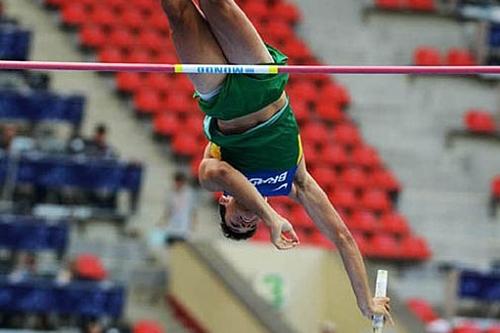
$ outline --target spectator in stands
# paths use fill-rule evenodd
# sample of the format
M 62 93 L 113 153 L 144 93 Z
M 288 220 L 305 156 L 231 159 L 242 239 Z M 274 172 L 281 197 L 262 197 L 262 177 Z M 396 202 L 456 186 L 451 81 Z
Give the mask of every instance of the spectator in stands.
M 165 228 L 165 243 L 169 246 L 180 241 L 186 241 L 189 237 L 192 230 L 192 226 L 196 216 L 195 205 L 195 192 L 189 184 L 188 177 L 182 172 L 176 172 L 173 179 L 174 185 L 172 191 L 168 194 L 166 208 L 160 225 Z
M 85 153 L 89 155 L 101 157 L 106 158 L 117 158 L 117 155 L 113 148 L 108 144 L 107 137 L 108 129 L 106 125 L 102 123 L 95 125 L 93 137 L 86 141 L 85 148 Z
M 32 253 L 22 252 L 17 255 L 15 267 L 9 275 L 9 278 L 17 281 L 26 279 L 32 277 L 36 275 L 36 256 Z
M 13 125 L 9 124 L 7 124 L 3 126 L 1 134 L 0 143 L 0 148 L 7 152 L 10 148 L 13 141 L 17 134 L 17 127 Z

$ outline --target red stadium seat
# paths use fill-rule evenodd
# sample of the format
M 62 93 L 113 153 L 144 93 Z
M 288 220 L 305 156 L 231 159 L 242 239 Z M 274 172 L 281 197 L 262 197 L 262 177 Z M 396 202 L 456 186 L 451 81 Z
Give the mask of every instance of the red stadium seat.
M 310 51 L 307 45 L 302 41 L 296 38 L 290 39 L 285 42 L 282 47 L 282 51 L 289 56 L 291 64 L 303 64 L 307 63 L 312 56 Z
M 80 45 L 85 47 L 92 48 L 100 48 L 105 45 L 107 41 L 107 37 L 104 31 L 99 26 L 95 25 L 87 24 L 80 30 L 79 35 L 79 39 Z
M 99 62 L 108 63 L 118 63 L 125 59 L 124 54 L 121 48 L 113 46 L 106 46 L 100 50 L 98 54 L 98 58 Z
M 410 234 L 410 229 L 407 222 L 406 218 L 400 214 L 396 212 L 392 212 L 387 214 L 382 215 L 380 221 L 380 225 L 383 232 L 399 236 L 405 236 Z
M 120 72 L 116 74 L 116 82 L 118 91 L 126 93 L 131 93 L 139 89 L 143 85 L 145 80 L 143 74 L 134 72 Z
M 284 20 L 277 19 L 269 22 L 264 26 L 263 35 L 264 39 L 275 44 L 281 45 L 294 37 L 294 32 L 288 23 Z
M 302 206 L 298 205 L 293 205 L 289 215 L 289 219 L 293 226 L 305 229 L 310 229 L 314 228 L 314 225 L 312 221 Z
M 183 116 L 187 116 L 189 114 L 193 112 L 198 112 L 194 104 L 193 100 L 182 94 L 170 94 L 163 104 L 162 106 L 166 111 Z
M 408 0 L 408 5 L 409 9 L 417 11 L 432 12 L 436 10 L 434 0 Z
M 335 183 L 337 179 L 337 175 L 334 169 L 328 166 L 319 166 L 311 169 L 311 174 L 313 177 L 323 189 L 327 192 L 333 189 L 334 183 Z
M 315 145 L 311 142 L 304 140 L 303 141 L 303 151 L 305 158 L 307 161 L 309 166 L 312 167 L 317 166 L 315 165 L 321 164 L 322 159 L 321 150 Z
M 374 214 L 368 211 L 360 210 L 361 211 L 356 211 L 346 220 L 350 230 L 367 233 L 372 233 L 376 231 L 380 227 Z
M 193 158 L 197 156 L 201 149 L 200 145 L 195 136 L 191 135 L 191 133 L 179 132 L 173 137 L 171 145 L 172 149 L 175 154 L 180 156 L 189 158 Z
M 410 298 L 406 303 L 409 309 L 423 322 L 427 324 L 439 318 L 438 314 L 434 310 L 430 304 L 426 301 L 422 299 L 414 298 Z
M 373 170 L 379 168 L 381 165 L 381 161 L 378 153 L 376 149 L 369 146 L 365 145 L 363 146 L 359 146 L 354 149 L 351 156 L 352 160 L 354 164 L 369 170 Z
M 358 167 L 348 167 L 342 172 L 339 181 L 341 183 L 344 185 L 359 191 L 367 187 L 368 180 L 367 173 Z
M 293 111 L 293 112 L 298 123 L 301 124 L 305 123 L 306 121 L 310 119 L 311 115 L 312 114 L 311 109 L 308 103 L 292 96 L 290 96 L 291 104 Z
M 351 98 L 349 93 L 347 89 L 343 86 L 339 84 L 332 83 L 325 86 L 323 88 L 320 92 L 321 98 L 320 103 L 330 104 L 334 103 L 340 107 L 345 107 L 349 106 L 351 102 Z
M 395 259 L 399 258 L 401 252 L 399 246 L 394 237 L 386 234 L 375 234 L 369 242 L 368 247 L 368 254 L 370 257 L 384 259 Z
M 431 255 L 431 253 L 426 242 L 423 238 L 409 236 L 402 239 L 401 244 L 402 258 L 409 260 L 415 260 L 422 261 L 428 259 Z
M 102 28 L 108 29 L 116 25 L 118 21 L 116 14 L 113 9 L 113 8 L 105 4 L 101 4 L 93 7 L 90 11 L 88 21 L 89 22 Z
M 139 30 L 143 27 L 145 19 L 145 17 L 135 8 L 134 8 L 129 7 L 124 10 L 121 13 L 119 18 L 123 27 L 126 29 L 135 31 Z
M 153 53 L 159 53 L 166 48 L 167 42 L 166 38 L 162 34 L 155 30 L 151 29 L 141 30 L 141 31 L 138 35 L 137 44 Z
M 314 145 L 319 146 L 324 145 L 328 141 L 329 135 L 327 127 L 323 123 L 319 122 L 310 122 L 303 126 L 301 132 L 301 136 L 305 141 Z
M 333 142 L 344 145 L 344 146 L 353 147 L 361 144 L 362 139 L 357 127 L 351 124 L 347 123 L 341 123 L 343 124 L 336 125 L 333 130 L 333 134 L 332 136 Z
M 425 46 L 421 46 L 416 49 L 414 53 L 414 64 L 418 66 L 437 66 L 442 65 L 441 55 L 438 49 L 433 47 Z
M 131 50 L 130 50 L 128 54 L 125 59 L 125 62 L 132 63 L 151 63 L 152 61 L 152 56 L 150 52 L 143 48 L 137 47 Z
M 497 325 L 490 327 L 485 330 L 484 333 L 500 333 L 500 325 Z
M 401 186 L 399 182 L 391 171 L 387 169 L 376 169 L 370 173 L 369 178 L 370 185 L 375 188 L 377 188 L 390 193 L 395 193 L 400 192 Z
M 109 34 L 108 39 L 108 44 L 122 49 L 131 49 L 135 46 L 136 42 L 136 38 L 134 34 L 129 30 L 128 29 L 118 28 L 120 29 L 115 29 Z
M 148 73 L 145 78 L 143 83 L 145 87 L 156 90 L 161 93 L 166 95 L 172 92 L 175 87 L 174 79 L 167 74 L 161 73 Z
M 142 88 L 134 94 L 134 100 L 133 98 L 134 105 L 136 109 L 140 114 L 144 114 L 146 115 L 159 113 L 162 107 L 162 100 L 161 96 L 158 92 L 148 88 Z
M 472 66 L 476 65 L 476 62 L 471 52 L 465 49 L 453 48 L 448 51 L 446 58 L 447 65 L 454 66 Z
M 368 243 L 367 239 L 364 235 L 363 233 L 357 232 L 352 232 L 352 235 L 362 255 L 364 255 L 368 253 L 369 244 Z
M 477 325 L 473 323 L 461 323 L 452 329 L 451 333 L 482 333 L 482 329 Z
M 156 135 L 164 137 L 171 137 L 182 130 L 181 125 L 179 120 L 177 116 L 173 114 L 167 113 L 162 113 L 155 116 L 153 122 L 153 130 Z
M 335 245 L 322 234 L 319 230 L 315 230 L 308 239 L 311 243 L 315 245 L 328 250 L 332 250 L 335 249 Z
M 497 175 L 493 180 L 491 184 L 491 192 L 494 197 L 500 199 L 500 175 Z
M 150 16 L 146 22 L 144 22 L 145 26 L 151 28 L 164 35 L 168 35 L 170 31 L 168 20 L 166 20 L 164 14 L 161 12 L 163 11 L 159 11 L 154 13 Z
M 345 168 L 350 162 L 350 158 L 347 153 L 346 149 L 342 145 L 334 143 L 328 143 L 327 145 L 323 145 L 321 152 L 321 161 L 327 165 L 335 167 L 339 169 Z
M 289 23 L 287 24 L 293 25 L 297 24 L 301 19 L 301 17 L 299 9 L 293 4 L 288 2 L 282 1 L 277 1 L 274 6 L 270 8 L 273 13 L 278 17 L 282 17 L 284 19 Z
M 403 8 L 403 2 L 400 0 L 375 0 L 375 5 L 377 8 L 389 10 L 399 10 Z
M 478 109 L 471 109 L 465 113 L 464 118 L 464 123 L 467 130 L 474 133 L 491 134 L 496 131 L 496 126 L 494 118 L 492 114 L 486 111 Z
M 77 26 L 82 24 L 88 21 L 88 17 L 89 15 L 86 10 L 85 6 L 81 3 L 75 2 L 69 2 L 63 9 L 61 14 L 63 23 L 73 26 Z
M 392 209 L 392 205 L 386 192 L 374 189 L 371 189 L 366 191 L 362 194 L 360 202 L 362 207 L 367 210 L 369 210 L 378 213 L 384 213 L 388 212 Z
M 307 103 L 314 103 L 319 95 L 318 88 L 311 82 L 305 81 L 301 81 L 291 86 L 288 90 L 289 95 L 296 99 L 301 100 Z
M 268 7 L 264 2 L 260 1 L 249 1 L 242 5 L 242 8 L 251 21 L 254 22 L 254 20 L 262 20 L 267 18 L 271 15 Z
M 144 320 L 137 322 L 134 324 L 132 332 L 135 333 L 164 333 L 164 331 L 162 327 L 157 322 L 148 320 Z
M 335 207 L 343 210 L 348 212 L 352 212 L 359 207 L 358 199 L 356 197 L 354 189 L 348 187 L 342 186 L 336 186 L 333 191 L 329 192 L 328 194 L 331 201 Z
M 77 277 L 81 279 L 96 280 L 98 281 L 103 280 L 107 277 L 107 273 L 104 267 L 100 258 L 95 255 L 91 254 L 81 254 L 76 257 L 74 264 L 74 270 Z
M 339 123 L 345 120 L 347 118 L 346 117 L 343 111 L 334 103 L 329 104 L 323 103 L 319 103 L 316 108 L 316 112 L 319 117 L 320 118 L 324 121 L 332 122 L 335 123 Z

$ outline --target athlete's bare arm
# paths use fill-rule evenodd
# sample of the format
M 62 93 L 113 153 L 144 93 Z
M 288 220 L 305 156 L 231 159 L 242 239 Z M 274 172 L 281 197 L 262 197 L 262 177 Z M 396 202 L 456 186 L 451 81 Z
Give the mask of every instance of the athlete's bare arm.
M 327 196 L 307 170 L 303 159 L 300 164 L 294 180 L 293 189 L 290 196 L 304 207 L 311 218 L 328 239 L 335 243 L 338 248 L 348 275 L 360 309 L 365 316 L 370 317 L 374 314 L 383 314 L 390 320 L 392 320 L 388 311 L 388 299 L 377 299 L 373 300 L 369 286 L 365 266 L 361 255 L 355 241 L 350 232 L 328 199 Z
M 272 243 L 279 249 L 282 250 L 290 249 L 298 245 L 298 238 L 292 226 L 289 222 L 274 211 L 274 210 L 260 194 L 254 186 L 242 174 L 227 163 L 211 157 L 208 146 L 206 147 L 204 158 L 199 169 L 199 175 L 200 185 L 208 191 L 217 192 L 226 192 L 231 194 L 238 202 L 261 218 L 270 230 Z

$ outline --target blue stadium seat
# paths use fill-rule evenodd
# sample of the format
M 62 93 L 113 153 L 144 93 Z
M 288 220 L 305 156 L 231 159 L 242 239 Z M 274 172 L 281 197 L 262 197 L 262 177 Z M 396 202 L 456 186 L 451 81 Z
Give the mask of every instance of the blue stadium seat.
M 11 24 L 2 24 L 0 27 L 0 59 L 9 60 L 27 60 L 29 56 L 31 41 L 31 31 L 23 29 Z

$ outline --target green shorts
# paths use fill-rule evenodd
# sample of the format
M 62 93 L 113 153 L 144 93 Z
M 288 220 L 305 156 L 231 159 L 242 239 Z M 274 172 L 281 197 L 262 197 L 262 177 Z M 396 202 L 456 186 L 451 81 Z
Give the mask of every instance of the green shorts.
M 279 99 L 283 92 L 288 81 L 288 74 L 228 74 L 222 85 L 218 94 L 214 97 L 206 101 L 202 99 L 196 94 L 200 108 L 208 116 L 222 120 L 229 120 L 241 117 L 259 111 Z M 266 46 L 273 58 L 275 63 L 279 65 L 285 65 L 288 59 L 284 54 L 270 46 Z

